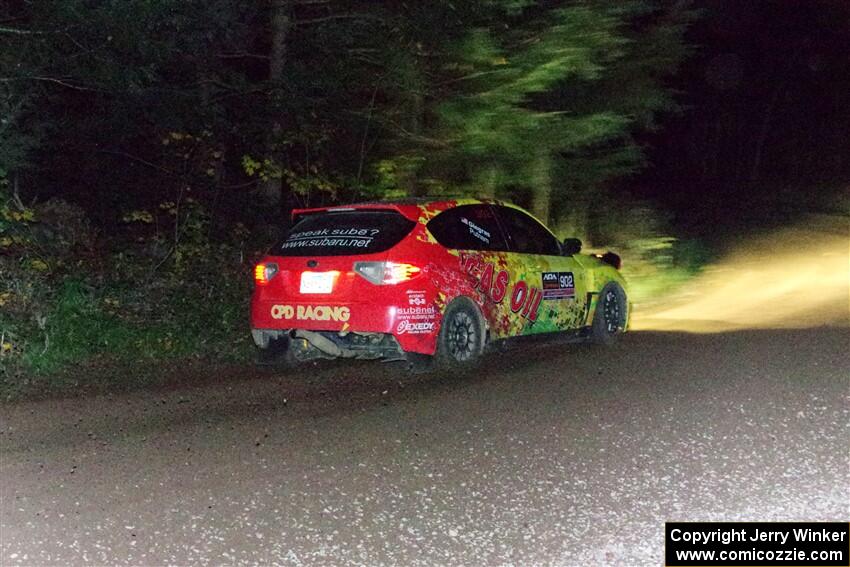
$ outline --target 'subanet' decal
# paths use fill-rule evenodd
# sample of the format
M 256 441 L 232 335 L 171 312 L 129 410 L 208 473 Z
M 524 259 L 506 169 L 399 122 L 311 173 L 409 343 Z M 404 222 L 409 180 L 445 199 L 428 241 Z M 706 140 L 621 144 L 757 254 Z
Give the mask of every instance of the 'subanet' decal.
M 478 279 L 477 289 L 483 293 L 493 301 L 500 304 L 506 296 L 509 282 L 509 276 L 506 270 L 496 270 L 493 264 L 488 262 L 483 262 L 478 258 L 461 252 L 460 257 L 461 270 Z M 541 290 L 535 287 L 531 287 L 523 280 L 519 280 L 514 285 L 510 298 L 510 307 L 512 312 L 520 314 L 531 322 L 537 321 L 539 306 L 543 297 Z
M 275 319 L 319 321 L 324 321 L 347 322 L 350 318 L 350 312 L 349 308 L 345 306 L 303 305 L 273 305 L 271 308 L 271 317 Z

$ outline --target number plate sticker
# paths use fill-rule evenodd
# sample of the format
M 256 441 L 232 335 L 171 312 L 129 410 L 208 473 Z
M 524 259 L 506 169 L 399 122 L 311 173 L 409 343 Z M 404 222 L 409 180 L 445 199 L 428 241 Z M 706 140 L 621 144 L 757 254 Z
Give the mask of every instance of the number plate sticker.
M 574 276 L 572 272 L 544 272 L 542 275 L 543 300 L 558 300 L 568 298 L 574 298 L 575 294 L 575 287 Z
M 301 273 L 300 286 L 300 294 L 328 294 L 332 292 L 338 272 L 333 271 L 325 272 L 312 272 L 306 271 Z

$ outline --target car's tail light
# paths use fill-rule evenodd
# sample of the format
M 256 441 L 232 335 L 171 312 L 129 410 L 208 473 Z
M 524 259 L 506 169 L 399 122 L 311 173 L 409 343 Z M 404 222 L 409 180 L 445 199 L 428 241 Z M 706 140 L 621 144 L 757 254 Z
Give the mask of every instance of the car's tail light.
M 383 283 L 384 273 L 384 262 L 356 262 L 354 265 L 354 271 L 361 276 L 370 282 L 376 285 L 380 285 Z
M 356 262 L 354 265 L 354 271 L 375 285 L 391 285 L 401 283 L 412 279 L 418 276 L 421 272 L 421 268 L 415 265 L 406 263 L 386 262 Z
M 260 263 L 255 266 L 254 273 L 254 280 L 257 285 L 265 285 L 278 273 L 279 269 L 278 265 L 274 263 Z
M 412 264 L 387 262 L 385 266 L 384 277 L 384 284 L 396 284 L 410 280 L 419 275 L 421 269 L 417 266 Z

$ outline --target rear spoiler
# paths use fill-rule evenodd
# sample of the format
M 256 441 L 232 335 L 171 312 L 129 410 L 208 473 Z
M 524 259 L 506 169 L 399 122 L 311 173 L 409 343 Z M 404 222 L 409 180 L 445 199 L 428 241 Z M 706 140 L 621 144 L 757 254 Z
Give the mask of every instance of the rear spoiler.
M 303 216 L 329 212 L 366 211 L 395 211 L 407 218 L 414 221 L 418 220 L 418 207 L 407 205 L 401 205 L 389 203 L 371 203 L 346 206 L 346 205 L 322 207 L 293 209 L 291 215 L 293 221 Z

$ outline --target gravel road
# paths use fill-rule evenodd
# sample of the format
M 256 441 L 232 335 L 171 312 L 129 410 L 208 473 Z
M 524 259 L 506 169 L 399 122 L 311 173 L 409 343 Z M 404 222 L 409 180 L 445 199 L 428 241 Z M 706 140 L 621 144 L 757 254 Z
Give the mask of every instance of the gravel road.
M 202 383 L 139 393 L 5 405 L 0 416 L 0 565 L 210 565 L 233 564 L 332 565 L 662 565 L 664 521 L 671 520 L 848 520 L 850 514 L 850 329 L 842 326 L 801 330 L 765 330 L 702 334 L 635 332 L 610 349 L 574 344 L 547 344 L 491 355 L 472 376 L 406 376 L 398 367 L 376 363 L 325 363 L 295 372 L 246 370 L 247 374 L 209 377 Z

